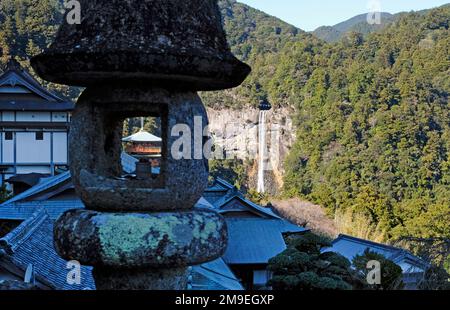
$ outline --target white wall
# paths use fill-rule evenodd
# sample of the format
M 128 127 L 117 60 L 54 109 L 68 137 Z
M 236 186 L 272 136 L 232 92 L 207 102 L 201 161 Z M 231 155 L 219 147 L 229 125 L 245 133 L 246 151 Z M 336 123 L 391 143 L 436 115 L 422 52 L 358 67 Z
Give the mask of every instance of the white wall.
M 64 165 L 68 163 L 68 132 L 44 132 L 44 140 L 36 140 L 36 132 L 30 131 L 28 132 L 13 132 L 13 140 L 5 140 L 5 132 L 0 132 L 0 163 L 9 166 L 8 172 L 4 172 L 3 176 L 6 180 L 12 174 L 22 174 L 35 173 L 52 174 L 51 168 L 52 160 L 54 164 L 62 164 Z M 29 122 L 42 123 L 46 122 L 65 123 L 70 121 L 70 113 L 64 112 L 26 112 L 0 111 L 0 121 L 7 122 Z M 16 155 L 16 173 L 14 167 L 15 159 Z M 34 166 L 27 166 L 32 163 Z
M 2 112 L 2 121 L 5 122 L 11 122 L 15 121 L 15 119 L 14 112 Z
M 68 160 L 67 148 L 68 146 L 67 139 L 68 141 L 67 133 L 65 132 L 56 132 L 54 133 L 53 134 L 53 163 L 66 164 Z
M 13 121 L 22 122 L 66 122 L 70 121 L 70 114 L 66 112 L 19 112 L 14 112 L 6 111 L 2 111 L 1 114 L 0 120 L 4 122 L 15 122 Z
M 51 135 L 50 133 L 44 133 L 44 140 L 35 140 L 36 136 L 35 132 L 17 132 L 16 135 L 16 159 L 18 164 L 23 163 L 50 163 L 51 161 L 50 147 Z
M 5 132 L 2 132 L 2 157 L 3 163 L 14 163 L 14 140 L 5 140 Z
M 13 135 L 15 135 L 17 152 L 16 155 L 16 160 L 18 164 L 40 163 L 51 163 L 51 155 L 53 155 L 53 162 L 59 164 L 67 164 L 68 160 L 68 132 L 44 132 L 44 140 L 36 140 L 36 132 L 18 132 Z M 14 164 L 14 140 L 5 140 L 5 132 L 1 132 L 1 147 L 2 159 L 1 163 L 6 164 Z M 51 135 L 53 135 L 53 154 L 51 154 Z
M 16 121 L 19 122 L 50 122 L 51 120 L 51 113 L 49 112 L 16 112 Z
M 62 112 L 56 112 L 52 114 L 52 122 L 68 122 L 68 113 Z

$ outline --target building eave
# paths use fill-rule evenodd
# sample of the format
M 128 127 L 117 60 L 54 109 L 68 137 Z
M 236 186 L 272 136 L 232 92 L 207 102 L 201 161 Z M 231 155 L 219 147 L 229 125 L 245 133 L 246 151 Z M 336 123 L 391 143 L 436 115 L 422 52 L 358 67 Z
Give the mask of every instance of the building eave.
M 70 123 L 66 122 L 0 122 L 0 128 L 4 131 L 7 129 L 25 129 L 23 130 L 32 129 L 67 129 L 70 127 Z

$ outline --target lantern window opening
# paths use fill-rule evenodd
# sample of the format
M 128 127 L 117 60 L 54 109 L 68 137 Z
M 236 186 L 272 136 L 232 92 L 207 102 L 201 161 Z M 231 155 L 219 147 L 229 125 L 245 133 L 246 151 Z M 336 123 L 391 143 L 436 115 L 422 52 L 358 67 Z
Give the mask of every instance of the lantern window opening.
M 128 115 L 123 119 L 122 148 L 123 153 L 121 162 L 123 170 L 126 174 L 122 177 L 133 180 L 155 180 L 159 179 L 163 185 L 165 167 L 167 156 L 167 141 L 165 141 L 163 132 L 168 133 L 164 128 L 168 125 L 163 126 L 163 123 L 167 124 L 167 117 L 161 117 L 161 114 L 146 115 L 138 113 L 132 115 Z

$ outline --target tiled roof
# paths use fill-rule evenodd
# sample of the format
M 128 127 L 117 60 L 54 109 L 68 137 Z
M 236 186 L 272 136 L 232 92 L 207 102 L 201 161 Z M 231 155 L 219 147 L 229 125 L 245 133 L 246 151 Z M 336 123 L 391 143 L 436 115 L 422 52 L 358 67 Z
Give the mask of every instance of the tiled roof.
M 222 206 L 235 199 L 242 205 L 244 210 L 250 210 L 257 215 L 253 218 L 227 218 L 229 237 L 229 244 L 224 259 L 227 264 L 267 264 L 268 260 L 280 253 L 286 248 L 283 237 L 284 233 L 300 233 L 307 230 L 292 224 L 282 219 L 271 210 L 260 206 L 244 198 L 235 188 L 231 187 L 222 199 L 213 205 L 202 198 L 196 207 L 211 208 L 226 214 L 227 210 L 221 210 Z M 84 207 L 81 201 L 75 197 L 73 200 L 45 200 L 39 201 L 30 199 L 42 196 L 42 192 L 49 190 L 55 190 L 70 179 L 70 172 L 55 177 L 46 179 L 34 187 L 0 206 L 0 219 L 9 219 L 24 220 L 32 216 L 37 207 L 44 209 L 48 220 L 53 220 L 66 210 Z M 220 266 L 220 262 L 216 262 L 194 267 L 197 284 L 208 282 L 212 288 L 222 286 L 238 288 L 231 274 L 226 272 L 224 266 Z M 217 280 L 224 276 L 232 279 L 227 284 L 225 279 Z M 201 284 L 197 287 L 193 289 L 200 289 Z M 46 238 L 51 241 L 51 235 Z M 47 235 L 52 233 L 48 230 Z
M 201 197 L 199 201 L 197 202 L 196 206 L 198 207 L 202 207 L 206 208 L 213 209 L 213 205 L 208 202 L 204 197 Z
M 192 275 L 191 288 L 193 290 L 242 290 L 244 289 L 242 285 L 236 277 L 223 260 L 224 259 L 220 258 L 219 259 L 200 265 L 192 267 L 191 277 Z
M 123 138 L 122 141 L 125 142 L 162 142 L 162 139 L 146 131 L 142 130 L 139 131 L 139 132 L 127 137 Z
M 81 285 L 70 285 L 66 280 L 68 275 L 67 262 L 58 256 L 53 246 L 53 222 L 43 208 L 40 208 L 28 219 L 10 233 L 0 240 L 0 249 L 4 249 L 7 255 L 1 259 L 6 259 L 24 272 L 30 264 L 32 265 L 36 280 L 54 289 L 63 290 L 95 289 L 95 285 L 91 273 L 92 268 L 83 266 L 81 268 Z
M 225 255 L 223 256 L 224 260 L 227 264 L 267 264 L 269 260 L 282 252 L 286 249 L 286 245 L 282 235 L 288 231 L 298 233 L 307 231 L 307 229 L 290 224 L 284 220 L 276 219 L 252 218 L 226 218 L 229 236 L 228 246 Z M 292 226 L 296 226 L 294 230 Z
M 80 209 L 84 208 L 84 205 L 80 199 L 76 199 L 72 200 L 55 200 L 33 201 L 15 202 L 5 205 L 0 206 L 0 220 L 25 220 L 29 218 L 38 208 L 44 208 L 51 220 L 55 220 L 63 213 L 68 210 L 75 209 Z
M 214 204 L 218 201 L 224 199 L 225 196 L 229 195 L 229 194 L 237 191 L 237 188 L 231 184 L 224 180 L 220 178 L 216 178 L 213 183 L 208 186 L 205 190 L 203 194 L 203 196 L 209 203 Z
M 235 186 L 226 181 L 225 180 L 218 177 L 217 177 L 212 184 L 206 190 L 206 192 L 211 191 L 227 191 L 235 188 Z
M 11 183 L 23 183 L 31 187 L 34 186 L 39 183 L 42 178 L 47 178 L 51 175 L 46 174 L 36 173 L 30 173 L 28 174 L 23 174 L 15 175 L 7 179 L 6 182 Z
M 71 102 L 64 103 L 42 102 L 33 101 L 29 100 L 24 100 L 11 102 L 10 100 L 3 100 L 2 101 L 0 97 L 0 110 L 5 111 L 42 111 L 49 112 L 47 111 L 62 112 L 69 112 L 73 110 L 74 106 Z
M 20 65 L 16 60 L 10 60 L 5 71 L 0 77 L 0 86 L 4 86 L 6 85 L 14 87 L 18 85 L 22 86 L 43 99 L 46 100 L 48 107 L 52 107 L 53 110 L 57 109 L 64 110 L 73 110 L 74 106 L 73 102 L 66 101 L 46 89 L 34 78 L 25 70 Z M 8 107 L 9 101 L 3 102 L 0 99 L 0 106 L 1 104 L 3 109 Z M 27 109 L 27 105 L 14 108 L 17 109 Z M 9 105 L 13 109 L 18 102 Z M 39 104 L 34 107 L 40 110 Z M 35 102 L 27 102 L 33 105 Z
M 71 176 L 70 172 L 68 171 L 61 174 L 51 177 L 42 179 L 40 182 L 31 188 L 16 196 L 0 205 L 0 209 L 3 206 L 14 202 L 32 198 L 33 196 L 42 192 L 50 189 L 66 181 L 70 180 Z
M 379 243 L 346 235 L 340 235 L 332 242 L 332 247 L 325 249 L 326 252 L 331 251 L 339 253 L 351 261 L 352 261 L 355 256 L 363 254 L 366 249 L 370 249 L 372 251 L 382 255 L 396 263 L 402 268 L 404 272 L 418 272 L 417 268 L 422 269 L 422 271 L 428 267 L 428 263 L 422 259 L 403 249 Z
M 223 208 L 233 200 L 238 200 L 242 206 L 247 207 L 249 211 L 255 212 L 267 217 L 272 218 L 280 219 L 280 217 L 274 213 L 271 209 L 260 206 L 247 199 L 239 192 L 236 190 L 230 192 L 217 201 L 213 204 L 215 210 L 221 213 L 227 213 L 233 210 L 227 210 Z

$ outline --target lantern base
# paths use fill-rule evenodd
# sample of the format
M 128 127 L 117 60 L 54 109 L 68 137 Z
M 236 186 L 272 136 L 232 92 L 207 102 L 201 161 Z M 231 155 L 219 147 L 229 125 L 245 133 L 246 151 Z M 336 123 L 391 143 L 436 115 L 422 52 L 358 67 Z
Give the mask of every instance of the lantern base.
M 85 210 L 72 210 L 65 213 L 56 221 L 54 229 L 55 246 L 58 253 L 67 260 L 76 260 L 85 265 L 92 266 L 108 266 L 112 268 L 157 268 L 178 267 L 196 265 L 213 260 L 223 255 L 226 249 L 227 235 L 226 223 L 222 216 L 212 210 L 195 209 L 190 211 L 183 211 L 156 213 L 110 213 Z

